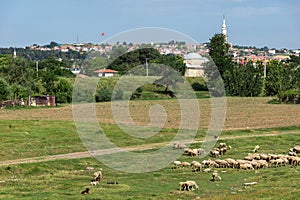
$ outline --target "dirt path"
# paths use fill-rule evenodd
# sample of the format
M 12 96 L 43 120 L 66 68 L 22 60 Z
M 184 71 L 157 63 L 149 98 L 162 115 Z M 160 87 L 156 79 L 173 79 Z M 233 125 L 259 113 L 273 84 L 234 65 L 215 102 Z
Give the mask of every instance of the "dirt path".
M 57 160 L 64 159 L 75 159 L 91 157 L 94 155 L 102 155 L 116 153 L 122 151 L 139 151 L 157 148 L 160 147 L 167 145 L 170 145 L 168 141 L 163 143 L 155 143 L 136 146 L 126 147 L 121 149 L 119 148 L 114 148 L 102 150 L 97 150 L 90 152 L 87 151 L 83 152 L 78 152 L 63 154 L 54 155 L 29 158 L 2 161 L 0 162 L 0 166 L 14 165 L 18 164 L 31 163 L 37 163 L 41 162 Z M 252 134 L 240 136 L 236 136 L 220 137 L 219 139 L 223 140 L 227 140 L 241 138 L 262 137 L 267 137 L 265 136 L 272 137 L 287 134 L 300 134 L 300 132 L 298 131 L 287 131 L 285 132 L 266 133 L 264 134 Z M 191 143 L 201 143 L 204 141 L 202 140 L 196 140 Z

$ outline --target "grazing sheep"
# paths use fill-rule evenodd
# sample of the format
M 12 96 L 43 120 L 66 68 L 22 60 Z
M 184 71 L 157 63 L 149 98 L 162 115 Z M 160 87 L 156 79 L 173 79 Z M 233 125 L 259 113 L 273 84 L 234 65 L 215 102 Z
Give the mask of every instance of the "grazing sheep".
M 250 169 L 254 170 L 253 166 L 249 163 L 245 163 L 243 164 L 239 164 L 239 168 L 241 169 L 248 170 L 246 169 Z
M 219 146 L 219 148 L 226 148 L 227 147 L 226 143 L 220 143 Z
M 183 167 L 190 167 L 192 165 L 188 162 L 182 162 L 181 165 Z
M 244 159 L 245 160 L 252 161 L 253 159 L 253 157 L 248 155 L 249 156 L 245 156 Z
M 202 148 L 197 148 L 199 149 L 195 149 L 193 150 L 197 151 L 197 155 L 206 155 L 206 151 Z
M 99 181 L 95 181 L 93 179 L 90 183 L 90 185 L 95 186 L 99 183 Z
M 193 168 L 195 164 L 200 162 L 196 161 L 192 161 L 191 165 Z
M 294 152 L 298 154 L 299 152 L 300 154 L 300 146 L 295 146 L 293 149 Z
M 223 159 L 228 163 L 228 166 L 234 168 L 238 167 L 238 162 L 236 160 L 229 158 L 225 158 L 227 159 Z
M 229 166 L 227 162 L 228 161 L 218 159 L 214 161 L 220 166 L 220 167 L 225 168 Z
M 219 149 L 219 151 L 220 155 L 224 155 L 227 151 L 227 147 L 223 147 Z
M 80 193 L 82 194 L 86 195 L 84 194 L 89 194 L 90 193 L 89 188 L 86 188 L 85 190 Z
M 293 151 L 289 151 L 288 154 L 290 156 L 297 156 L 297 153 Z
M 260 159 L 267 160 L 268 160 L 268 155 L 266 154 L 259 154 L 260 158 Z
M 212 180 L 210 181 L 221 181 L 222 180 L 218 173 L 218 172 L 215 171 L 212 175 Z
M 210 151 L 211 156 L 215 158 L 220 157 L 220 155 L 219 151 L 213 150 Z
M 260 146 L 258 145 L 257 144 L 253 150 L 253 153 L 255 153 L 259 150 Z
M 188 187 L 186 182 L 179 182 L 179 190 L 182 190 L 187 189 L 188 191 Z
M 179 149 L 183 149 L 187 147 L 185 144 L 181 144 L 181 143 L 176 142 L 173 144 L 173 148 L 174 150 Z
M 189 156 L 194 157 L 192 156 L 197 156 L 198 154 L 198 152 L 194 149 L 189 149 L 188 152 L 187 152 Z
M 268 162 L 265 160 L 258 160 L 257 162 L 259 163 L 261 168 L 268 168 Z
M 195 163 L 194 165 L 195 171 L 194 169 L 195 172 L 200 171 L 201 171 L 202 167 L 203 166 L 199 163 Z
M 95 172 L 93 175 L 93 180 L 96 181 L 100 181 L 102 177 L 102 170 L 100 167 L 99 171 Z
M 182 163 L 179 161 L 174 161 L 173 163 L 176 169 L 177 168 L 182 166 Z
M 187 181 L 186 182 L 188 190 L 192 189 L 191 190 L 197 189 L 198 191 L 199 189 L 199 188 L 195 181 L 189 181 L 191 180 Z

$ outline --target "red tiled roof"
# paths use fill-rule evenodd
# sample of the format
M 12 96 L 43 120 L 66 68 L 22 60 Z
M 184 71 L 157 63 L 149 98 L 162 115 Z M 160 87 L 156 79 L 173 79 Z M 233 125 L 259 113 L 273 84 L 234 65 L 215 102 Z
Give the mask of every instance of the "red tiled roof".
M 94 71 L 96 73 L 117 73 L 119 72 L 114 70 L 108 69 L 102 69 Z

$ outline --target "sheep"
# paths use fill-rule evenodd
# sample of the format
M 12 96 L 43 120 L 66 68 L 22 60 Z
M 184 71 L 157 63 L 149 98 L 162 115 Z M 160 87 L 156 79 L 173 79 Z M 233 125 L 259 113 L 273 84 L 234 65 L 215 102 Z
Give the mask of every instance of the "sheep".
M 174 161 L 173 163 L 176 169 L 177 168 L 182 166 L 182 163 L 179 161 Z
M 268 160 L 268 155 L 266 154 L 259 154 L 260 158 L 260 159 L 267 160 Z
M 203 166 L 199 163 L 196 163 L 194 164 L 195 172 L 197 171 L 201 171 L 202 167 Z
M 219 157 L 220 157 L 220 155 L 219 151 L 213 150 L 210 151 L 211 156 L 216 158 Z
M 196 163 L 200 163 L 197 161 L 192 161 L 191 166 L 193 167 Z
M 91 192 L 89 190 L 91 189 L 87 188 L 85 190 L 80 193 L 82 194 L 86 195 L 84 194 L 89 194 Z
M 268 162 L 265 160 L 257 160 L 259 161 L 256 161 L 260 163 L 260 167 L 263 168 L 267 168 L 268 166 Z
M 95 186 L 100 182 L 98 181 L 91 180 L 90 185 Z
M 222 180 L 218 173 L 219 172 L 214 171 L 212 175 L 212 180 L 210 181 L 221 181 Z
M 293 149 L 294 152 L 298 154 L 299 152 L 300 154 L 300 146 L 298 145 L 299 146 L 295 146 Z
M 188 190 L 187 186 L 188 187 L 186 182 L 179 182 L 179 190 L 184 190 L 186 188 Z
M 209 160 L 203 160 L 202 163 L 203 166 L 212 167 L 219 167 L 219 166 L 215 161 Z
M 248 170 L 246 169 L 250 169 L 254 170 L 253 166 L 249 163 L 245 163 L 243 164 L 239 164 L 239 168 L 241 169 Z
M 220 155 L 224 155 L 227 151 L 227 147 L 223 147 L 219 149 L 219 151 Z
M 220 148 L 224 148 L 225 147 L 226 148 L 227 147 L 226 143 L 220 143 L 219 146 Z
M 255 153 L 259 150 L 260 146 L 258 145 L 257 144 L 253 150 L 253 153 Z
M 197 148 L 199 149 L 193 149 L 197 151 L 197 155 L 206 155 L 206 151 L 202 148 Z
M 199 190 L 199 188 L 195 181 L 187 181 L 183 182 L 179 182 L 179 190 L 183 190 L 186 189 L 187 191 L 196 189 Z
M 244 159 L 245 160 L 252 161 L 253 159 L 253 157 L 248 155 L 249 156 L 245 156 Z
M 227 161 L 218 159 L 214 161 L 221 167 L 224 167 L 225 168 L 229 166 Z
M 289 151 L 288 154 L 290 156 L 295 156 L 296 158 L 297 154 L 297 153 L 293 151 Z
M 190 167 L 192 165 L 188 162 L 182 162 L 181 165 L 183 167 Z
M 191 187 L 191 191 L 192 190 L 196 189 L 199 190 L 199 188 L 195 181 L 192 181 L 188 180 L 187 182 L 186 180 L 187 186 L 188 191 Z
M 187 153 L 188 153 L 189 156 L 194 157 L 192 156 L 197 156 L 198 154 L 198 152 L 197 151 L 193 149 L 189 149 Z
M 174 150 L 179 149 L 183 149 L 187 147 L 185 144 L 181 144 L 181 143 L 176 142 L 173 144 L 173 148 Z
M 223 159 L 228 163 L 228 166 L 234 168 L 238 166 L 238 162 L 236 160 L 229 158 L 225 158 L 227 159 Z
M 99 171 L 95 172 L 93 175 L 93 180 L 96 181 L 100 181 L 102 177 L 102 170 L 100 167 Z

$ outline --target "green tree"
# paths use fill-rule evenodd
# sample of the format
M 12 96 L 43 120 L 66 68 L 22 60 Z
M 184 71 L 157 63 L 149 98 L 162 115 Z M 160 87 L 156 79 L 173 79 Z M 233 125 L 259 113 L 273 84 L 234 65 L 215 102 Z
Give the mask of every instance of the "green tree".
M 272 61 L 267 64 L 267 73 L 265 85 L 265 95 L 270 96 L 274 96 L 278 94 L 282 88 L 283 81 L 282 78 L 284 71 L 284 66 L 282 62 L 274 61 Z
M 0 77 L 0 89 L 1 87 L 0 94 L 0 98 L 1 102 L 3 100 L 7 100 L 9 96 L 10 92 L 10 88 L 8 82 L 7 84 L 6 80 Z
M 72 92 L 73 88 L 72 84 L 68 80 L 64 78 L 60 78 L 59 80 L 55 82 L 54 87 L 54 91 L 56 98 L 56 102 L 59 103 L 70 103 L 72 100 Z
M 209 54 L 213 60 L 218 69 L 221 76 L 223 77 L 223 72 L 224 74 L 225 70 L 230 69 L 233 65 L 232 56 L 228 54 L 230 46 L 228 43 L 226 43 L 225 35 L 221 34 L 216 34 L 210 39 L 209 48 Z

